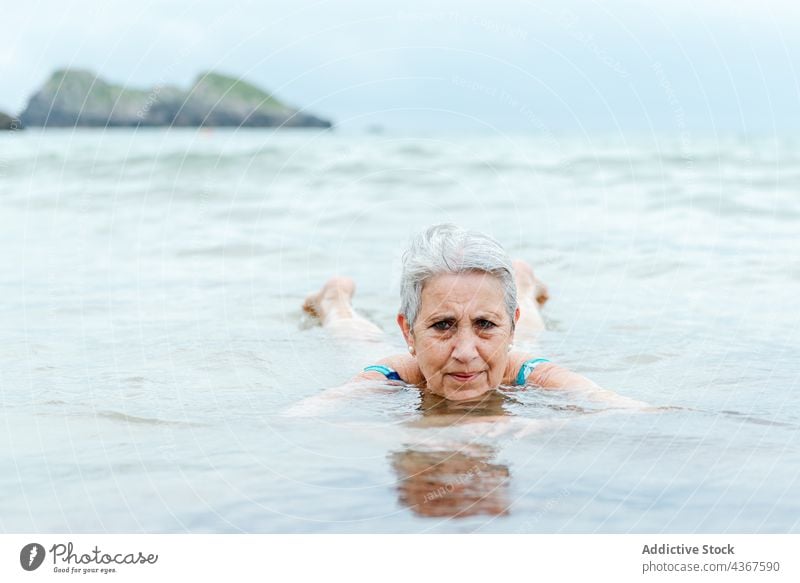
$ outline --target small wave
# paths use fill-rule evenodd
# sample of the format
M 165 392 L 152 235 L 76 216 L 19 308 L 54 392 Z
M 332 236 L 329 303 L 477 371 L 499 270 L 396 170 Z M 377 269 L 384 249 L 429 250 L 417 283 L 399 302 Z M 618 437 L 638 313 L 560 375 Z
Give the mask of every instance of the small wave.
M 262 245 L 246 243 L 230 243 L 232 244 L 215 245 L 190 249 L 177 250 L 176 255 L 180 257 L 205 256 L 221 256 L 244 257 L 262 257 L 270 252 L 270 249 Z
M 427 159 L 440 153 L 437 152 L 428 147 L 416 144 L 405 144 L 393 150 L 393 154 L 411 158 L 420 158 Z
M 636 365 L 651 364 L 662 360 L 665 358 L 662 356 L 650 354 L 636 354 L 638 355 L 633 355 L 623 358 L 624 362 Z
M 775 421 L 768 419 L 761 418 L 735 411 L 727 411 L 719 411 L 723 415 L 746 422 L 758 425 L 781 427 L 796 429 L 798 429 L 798 425 L 780 421 Z
M 57 406 L 67 405 L 71 404 L 67 402 L 62 400 L 54 399 L 49 400 L 45 401 L 41 404 L 46 405 L 53 405 Z
M 126 414 L 115 411 L 97 411 L 91 416 L 107 419 L 114 421 L 121 421 L 127 423 L 145 425 L 168 426 L 199 427 L 205 426 L 203 424 L 194 422 L 167 420 L 156 418 L 144 417 Z
M 122 378 L 122 382 L 138 385 L 143 383 L 147 381 L 146 377 L 140 376 L 134 376 L 123 379 Z

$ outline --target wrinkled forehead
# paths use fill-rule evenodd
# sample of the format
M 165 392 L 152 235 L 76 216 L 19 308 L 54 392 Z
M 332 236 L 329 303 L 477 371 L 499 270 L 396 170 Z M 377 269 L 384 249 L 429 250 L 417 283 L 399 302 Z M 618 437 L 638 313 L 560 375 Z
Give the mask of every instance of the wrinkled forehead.
M 458 313 L 488 311 L 495 312 L 499 315 L 505 314 L 504 289 L 499 279 L 490 273 L 482 272 L 468 272 L 457 274 L 444 274 L 435 276 L 426 281 L 421 294 L 420 316 L 447 311 Z

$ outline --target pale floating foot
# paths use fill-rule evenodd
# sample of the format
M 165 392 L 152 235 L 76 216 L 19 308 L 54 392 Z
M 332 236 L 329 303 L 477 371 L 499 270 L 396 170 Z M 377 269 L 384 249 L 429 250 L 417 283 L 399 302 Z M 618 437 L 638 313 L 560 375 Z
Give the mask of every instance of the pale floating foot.
M 349 306 L 353 295 L 355 291 L 355 283 L 352 278 L 340 276 L 330 278 L 321 289 L 307 296 L 303 304 L 302 309 L 311 315 L 322 319 L 326 313 L 332 308 L 343 303 Z
M 535 276 L 533 269 L 527 261 L 523 260 L 514 260 L 513 265 L 515 273 L 515 278 L 518 290 L 518 294 L 522 297 L 533 297 L 540 306 L 544 305 L 549 299 L 549 294 L 547 286 Z

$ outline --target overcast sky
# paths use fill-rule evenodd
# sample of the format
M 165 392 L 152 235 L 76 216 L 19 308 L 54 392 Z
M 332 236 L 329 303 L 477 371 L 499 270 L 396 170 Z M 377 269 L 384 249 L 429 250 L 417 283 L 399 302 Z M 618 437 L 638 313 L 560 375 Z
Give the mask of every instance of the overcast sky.
M 276 93 L 278 97 L 349 127 L 383 126 L 520 130 L 685 130 L 781 132 L 800 129 L 800 8 L 791 2 L 707 0 L 660 2 L 546 0 L 522 2 L 503 0 L 409 0 L 402 2 L 359 1 L 145 0 L 139 3 L 111 1 L 29 0 L 12 8 L 0 37 L 0 109 L 16 114 L 54 69 L 68 66 L 91 69 L 109 81 L 139 87 L 167 83 L 188 86 L 199 71 L 214 70 L 240 76 Z

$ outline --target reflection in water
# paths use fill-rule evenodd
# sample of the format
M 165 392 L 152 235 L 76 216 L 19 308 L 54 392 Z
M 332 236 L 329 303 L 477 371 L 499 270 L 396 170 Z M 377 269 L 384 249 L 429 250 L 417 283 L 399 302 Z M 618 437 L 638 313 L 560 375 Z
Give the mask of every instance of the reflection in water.
M 483 452 L 474 446 L 466 446 L 463 451 L 422 451 L 410 447 L 391 455 L 392 466 L 398 477 L 398 493 L 400 502 L 408 507 L 416 514 L 429 517 L 464 517 L 482 514 L 495 515 L 504 515 L 508 513 L 508 482 L 510 475 L 508 466 L 490 462 L 495 452 L 492 448 L 486 447 Z
M 497 452 L 494 447 L 464 442 L 443 446 L 414 444 L 390 455 L 391 464 L 398 478 L 398 494 L 400 502 L 420 516 L 435 517 L 465 517 L 483 514 L 492 515 L 506 515 L 509 511 L 508 487 L 510 479 L 509 467 L 492 461 Z M 492 423 L 510 416 L 504 405 L 508 397 L 499 392 L 494 392 L 476 401 L 455 403 L 429 394 L 423 394 L 419 409 L 423 416 L 409 425 L 419 428 L 448 427 L 474 423 Z

